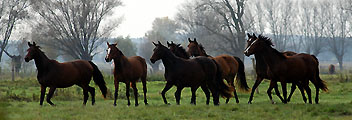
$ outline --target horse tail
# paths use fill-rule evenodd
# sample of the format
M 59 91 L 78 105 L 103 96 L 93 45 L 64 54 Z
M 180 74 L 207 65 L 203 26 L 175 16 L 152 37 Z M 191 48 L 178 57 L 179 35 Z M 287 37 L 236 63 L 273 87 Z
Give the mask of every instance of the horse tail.
M 219 92 L 222 97 L 230 98 L 234 96 L 233 95 L 232 93 L 234 92 L 235 88 L 231 87 L 224 83 L 222 76 L 222 70 L 219 64 L 213 59 L 210 60 L 214 60 L 213 61 L 216 66 L 216 71 L 215 86 L 216 84 L 219 89 Z
M 107 90 L 106 84 L 104 80 L 104 78 L 102 74 L 98 68 L 93 62 L 89 61 L 88 61 L 91 65 L 93 68 L 93 78 L 94 82 L 98 85 L 102 93 L 104 98 L 106 98 Z
M 315 76 L 317 81 L 316 81 L 318 86 L 316 87 L 318 87 L 324 91 L 326 91 L 324 92 L 328 91 L 328 89 L 325 81 L 322 80 L 319 75 L 319 70 L 318 65 L 319 67 L 319 62 L 315 55 L 311 55 L 315 60 L 317 64 L 316 69 L 316 76 Z
M 246 91 L 247 92 L 251 89 L 248 86 L 246 81 L 245 70 L 244 64 L 241 59 L 235 56 L 232 56 L 237 60 L 238 64 L 238 72 L 236 78 L 236 83 L 239 87 L 241 89 Z

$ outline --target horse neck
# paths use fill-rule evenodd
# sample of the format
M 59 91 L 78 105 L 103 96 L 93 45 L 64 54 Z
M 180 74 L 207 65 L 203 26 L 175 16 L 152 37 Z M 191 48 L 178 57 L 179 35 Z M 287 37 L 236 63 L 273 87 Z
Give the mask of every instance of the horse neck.
M 121 71 L 126 67 L 130 66 L 129 65 L 129 63 L 127 57 L 126 58 L 123 54 L 120 59 L 116 58 L 112 59 L 114 60 L 114 62 L 116 72 Z
M 210 57 L 212 57 L 208 55 L 205 51 L 206 50 L 204 50 L 199 47 L 200 56 Z
M 177 50 L 176 54 L 175 54 L 177 56 L 185 59 L 189 59 L 190 58 L 189 55 L 186 54 L 185 53 L 184 54 L 182 50 Z M 177 54 L 177 55 L 176 54 Z
M 176 62 L 177 64 L 178 62 L 183 60 L 182 59 L 176 56 L 170 51 L 171 52 L 169 52 L 164 56 L 161 58 L 163 63 L 165 67 L 165 69 L 174 68 L 172 67 L 176 66 Z
M 34 58 L 35 64 L 38 70 L 38 72 L 42 72 L 43 71 L 48 67 L 50 63 L 50 59 L 43 53 L 42 52 L 38 55 L 40 56 L 36 58 Z
M 279 63 L 283 62 L 285 59 L 282 54 L 273 48 L 269 47 L 267 49 L 263 50 L 260 54 L 267 66 L 271 69 L 276 68 L 277 65 L 281 65 Z
M 266 72 L 267 66 L 264 60 L 263 56 L 262 56 L 257 53 L 255 55 L 254 53 L 256 65 L 256 70 L 259 71 L 264 71 L 265 70 Z

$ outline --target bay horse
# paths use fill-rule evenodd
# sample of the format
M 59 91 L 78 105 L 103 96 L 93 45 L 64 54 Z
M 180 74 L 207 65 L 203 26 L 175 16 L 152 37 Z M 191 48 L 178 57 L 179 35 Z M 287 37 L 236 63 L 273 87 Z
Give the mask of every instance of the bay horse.
M 99 87 L 102 93 L 104 98 L 106 98 L 107 88 L 103 76 L 98 68 L 93 62 L 84 60 L 77 60 L 69 62 L 59 63 L 58 61 L 49 59 L 45 54 L 41 51 L 39 45 L 38 47 L 34 41 L 32 45 L 29 41 L 28 43 L 29 49 L 26 51 L 28 52 L 24 59 L 28 62 L 33 59 L 34 59 L 36 67 L 38 71 L 37 78 L 41 86 L 40 105 L 43 105 L 43 101 L 45 96 L 46 88 L 49 87 L 49 92 L 46 100 L 50 105 L 54 106 L 55 104 L 51 102 L 50 98 L 51 99 L 57 87 L 58 88 L 64 88 L 72 86 L 77 85 L 83 89 L 84 100 L 83 104 L 86 105 L 89 96 L 87 92 L 90 92 L 92 99 L 92 105 L 96 104 L 95 103 L 95 89 L 89 86 L 92 76 L 94 81 Z
M 253 99 L 254 91 L 264 79 L 269 79 L 267 71 L 268 72 L 269 72 L 268 68 L 264 60 L 261 56 L 256 53 L 254 54 L 256 61 L 256 71 L 257 77 L 254 85 L 253 85 L 250 97 L 248 102 L 250 105 Z M 296 88 L 296 85 L 293 83 L 291 87 L 291 91 L 289 97 L 288 95 L 287 101 L 284 101 L 279 92 L 278 87 L 276 82 L 273 82 L 276 80 L 270 80 L 270 85 L 267 91 L 269 98 L 273 104 L 275 103 L 272 98 L 271 93 L 272 89 L 275 88 L 275 92 L 276 94 L 280 99 L 283 103 L 289 102 Z M 247 32 L 248 39 L 246 48 L 254 41 L 258 38 L 256 36 L 253 32 L 253 35 L 251 35 L 248 33 Z M 288 51 L 281 53 L 286 56 L 292 56 L 298 54 L 296 53 L 291 51 Z M 304 94 L 304 89 L 301 87 L 298 88 L 300 89 L 303 99 L 303 100 L 306 104 L 306 100 L 307 100 Z
M 293 56 L 286 56 L 272 47 L 273 43 L 272 44 L 271 39 L 261 35 L 255 40 L 246 48 L 244 52 L 246 56 L 253 55 L 251 54 L 256 54 L 263 58 L 268 67 L 269 72 L 266 72 L 271 80 L 274 80 L 281 82 L 282 88 L 283 90 L 284 100 L 287 101 L 286 83 L 291 82 L 295 84 L 300 87 L 304 87 L 308 95 L 309 103 L 312 103 L 311 96 L 311 91 L 309 87 L 309 80 L 315 85 L 316 91 L 316 96 L 315 101 L 318 105 L 319 101 L 319 88 L 326 92 L 328 89 L 324 81 L 320 79 L 319 74 L 319 70 L 318 66 L 319 64 L 318 60 L 315 56 L 303 53 L 298 54 Z
M 190 57 L 188 53 L 186 51 L 181 45 L 182 44 L 177 44 L 173 43 L 173 41 L 170 42 L 170 44 L 167 40 L 167 44 L 171 52 L 173 53 L 178 57 L 186 59 L 190 59 Z
M 143 86 L 144 97 L 144 101 L 145 105 L 149 105 L 148 104 L 146 96 L 147 90 L 146 83 L 147 71 L 147 67 L 145 59 L 139 56 L 126 57 L 117 47 L 117 44 L 109 44 L 109 42 L 107 42 L 108 49 L 107 50 L 107 54 L 105 58 L 106 62 L 110 62 L 114 59 L 114 65 L 115 65 L 113 73 L 114 75 L 114 83 L 115 87 L 114 100 L 114 106 L 116 106 L 117 97 L 118 97 L 119 82 L 122 82 L 126 84 L 126 95 L 128 103 L 128 107 L 130 105 L 129 92 L 130 86 L 133 88 L 135 100 L 135 106 L 138 106 L 138 91 L 136 85 L 136 83 L 140 78 Z
M 165 104 L 169 104 L 166 99 L 165 94 L 171 87 L 175 85 L 177 89 L 175 93 L 176 102 L 179 106 L 180 102 L 181 91 L 185 87 L 191 87 L 192 96 L 191 100 L 191 104 L 196 104 L 196 91 L 200 86 L 205 93 L 207 98 L 206 102 L 207 106 L 209 104 L 210 92 L 209 94 L 208 87 L 212 93 L 214 105 L 219 105 L 219 96 L 228 97 L 226 98 L 232 97 L 233 88 L 229 87 L 222 80 L 221 74 L 222 75 L 220 67 L 215 61 L 206 57 L 197 57 L 193 59 L 186 59 L 180 58 L 174 55 L 168 48 L 163 45 L 158 40 L 158 44 L 152 42 L 155 46 L 152 57 L 150 59 L 152 63 L 154 63 L 159 60 L 163 60 L 162 61 L 165 67 L 165 72 L 164 76 L 167 82 L 164 88 L 161 92 L 163 100 Z
M 230 86 L 235 87 L 234 83 L 234 79 L 236 75 L 236 83 L 239 87 L 241 90 L 248 91 L 250 89 L 247 84 L 246 79 L 244 67 L 244 65 L 241 59 L 237 57 L 233 56 L 234 57 L 227 55 L 221 55 L 214 57 L 211 56 L 206 53 L 203 46 L 197 42 L 196 38 L 195 37 L 193 42 L 189 37 L 188 39 L 189 43 L 188 48 L 188 54 L 192 56 L 204 56 L 209 57 L 213 59 L 219 64 L 221 69 L 222 69 L 223 75 L 222 73 L 223 79 L 225 79 Z M 234 94 L 236 101 L 236 103 L 239 103 L 239 100 L 237 96 L 236 90 L 234 90 Z M 230 102 L 229 101 L 229 98 L 227 98 L 226 103 Z

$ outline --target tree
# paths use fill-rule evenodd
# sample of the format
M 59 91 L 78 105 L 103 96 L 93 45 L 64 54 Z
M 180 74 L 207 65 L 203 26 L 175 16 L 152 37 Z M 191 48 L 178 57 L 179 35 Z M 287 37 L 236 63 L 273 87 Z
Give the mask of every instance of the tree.
M 50 35 L 53 39 L 47 44 L 54 48 L 61 51 L 62 53 L 70 56 L 75 59 L 80 59 L 91 60 L 96 53 L 93 53 L 96 49 L 110 34 L 120 23 L 120 18 L 115 21 L 111 21 L 108 25 L 102 27 L 102 21 L 110 15 L 111 15 L 113 9 L 122 5 L 122 1 L 118 0 L 53 0 L 32 0 L 33 6 L 33 10 L 37 12 L 43 20 L 37 23 L 41 25 L 45 28 L 49 28 Z
M 15 26 L 17 22 L 24 19 L 27 17 L 27 13 L 26 9 L 29 5 L 29 2 L 26 0 L 3 0 L 1 1 L 0 2 L 0 40 L 1 38 L 0 45 L 0 61 L 1 63 L 3 53 L 8 44 L 10 37 Z M 0 74 L 1 72 L 1 66 L 0 68 Z
M 137 49 L 135 45 L 132 42 L 129 36 L 125 37 L 120 36 L 116 38 L 115 37 L 116 44 L 117 42 L 117 46 L 124 54 L 124 55 L 129 57 L 130 56 L 136 56 Z
M 330 2 L 326 2 L 326 6 L 329 6 L 331 9 L 326 13 L 327 21 L 326 23 L 328 28 L 327 31 L 327 36 L 329 37 L 328 44 L 330 51 L 334 54 L 336 58 L 339 63 L 340 70 L 344 69 L 343 68 L 343 58 L 347 50 L 348 43 L 347 40 L 347 32 L 348 34 L 347 28 L 348 24 L 347 22 L 349 18 L 349 14 L 346 13 L 346 10 L 343 9 L 343 5 L 344 5 L 341 0 L 336 3 L 332 2 L 328 1 Z
M 154 47 L 155 47 L 152 43 L 153 40 L 155 42 L 160 41 L 166 44 L 166 41 L 176 41 L 179 34 L 177 32 L 179 28 L 179 26 L 175 21 L 170 19 L 167 17 L 163 17 L 161 18 L 157 18 L 153 21 L 152 26 L 152 30 L 148 31 L 145 35 L 144 41 L 140 46 L 140 55 L 145 58 L 150 58 L 153 52 Z M 158 71 L 159 69 L 159 64 L 162 62 L 157 62 L 153 64 L 148 60 L 146 61 L 152 66 L 154 72 Z
M 183 10 L 181 9 L 177 15 L 177 19 L 186 26 L 192 28 L 188 28 L 184 31 L 195 30 L 200 31 L 200 34 L 208 33 L 207 38 L 200 36 L 195 36 L 204 39 L 208 39 L 212 41 L 205 44 L 211 47 L 210 48 L 219 50 L 223 53 L 225 53 L 238 56 L 238 57 L 242 58 L 244 57 L 243 52 L 245 44 L 245 31 L 251 27 L 253 23 L 253 19 L 251 14 L 244 14 L 245 8 L 245 0 L 236 0 L 235 2 L 231 2 L 227 0 L 197 0 L 190 3 L 185 3 L 183 6 Z M 198 30 L 202 28 L 204 30 Z M 193 31 L 189 33 L 194 33 Z

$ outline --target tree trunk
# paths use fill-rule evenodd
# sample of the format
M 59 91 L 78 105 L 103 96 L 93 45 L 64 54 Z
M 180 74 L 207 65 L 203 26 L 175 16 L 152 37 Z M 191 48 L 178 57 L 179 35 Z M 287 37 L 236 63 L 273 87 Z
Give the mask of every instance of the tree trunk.
M 343 58 L 344 57 L 341 56 L 337 57 L 339 65 L 339 67 L 342 72 L 343 68 Z

